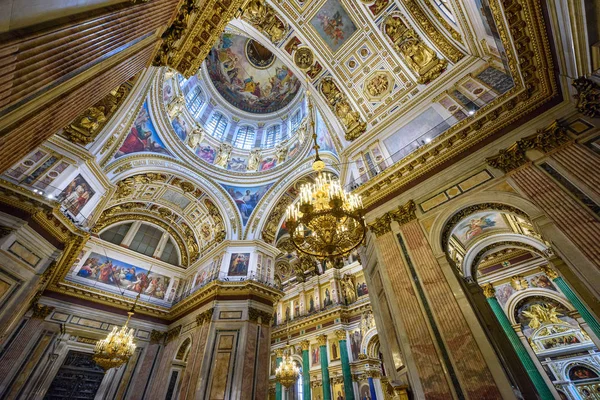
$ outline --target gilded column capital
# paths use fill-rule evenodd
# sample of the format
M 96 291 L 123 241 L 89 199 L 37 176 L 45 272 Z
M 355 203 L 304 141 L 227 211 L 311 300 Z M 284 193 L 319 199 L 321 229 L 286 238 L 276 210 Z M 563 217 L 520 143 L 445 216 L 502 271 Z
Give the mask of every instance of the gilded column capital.
M 345 340 L 347 339 L 347 335 L 345 330 L 341 329 L 334 331 L 334 333 L 336 336 L 338 340 L 338 341 Z
M 481 287 L 486 298 L 494 298 L 496 292 L 494 287 L 491 283 L 487 283 Z
M 272 319 L 272 315 L 267 312 L 251 307 L 249 307 L 248 312 L 248 317 L 250 321 L 268 325 Z
M 576 107 L 579 112 L 589 117 L 595 118 L 600 117 L 600 86 L 594 82 L 582 76 L 574 80 L 572 84 L 577 91 L 577 103 Z
M 327 342 L 327 335 L 323 334 L 322 335 L 318 335 L 316 338 L 319 345 L 320 346 L 325 346 Z
M 197 315 L 196 318 L 197 325 L 201 325 L 212 320 L 213 312 L 214 314 L 214 309 L 211 308 Z
M 525 154 L 526 149 L 518 142 L 505 149 L 501 149 L 497 155 L 487 158 L 486 161 L 491 167 L 495 168 L 507 173 L 524 165 L 529 161 Z
M 382 216 L 378 218 L 371 224 L 369 224 L 369 227 L 377 237 L 381 236 L 391 231 L 391 220 L 390 213 L 387 213 Z
M 400 225 L 405 224 L 415 219 L 416 219 L 416 206 L 413 200 L 409 200 L 405 205 L 399 206 L 397 210 L 391 212 L 391 219 L 399 223 Z
M 553 280 L 559 277 L 558 273 L 553 268 L 548 265 L 544 266 L 541 266 L 540 268 L 545 275 L 552 280 Z
M 366 375 L 371 378 L 377 379 L 381 377 L 381 375 L 380 371 L 374 370 L 368 370 L 367 372 L 366 370 Z
M 302 340 L 300 343 L 302 350 L 309 350 L 310 345 L 310 341 L 306 340 Z
M 284 349 L 282 348 L 277 348 L 279 349 L 275 349 L 275 351 L 276 357 L 280 358 L 282 357 L 284 353 Z
M 54 310 L 54 307 L 43 305 L 36 302 L 31 308 L 33 314 L 32 315 L 33 318 L 44 319 Z
M 182 329 L 182 325 L 179 325 L 174 328 L 170 330 L 166 333 L 166 337 L 165 339 L 166 343 L 168 343 L 179 337 L 179 335 Z
M 150 336 L 150 344 L 157 344 L 161 342 L 165 338 L 166 334 L 166 332 L 164 332 L 152 329 Z

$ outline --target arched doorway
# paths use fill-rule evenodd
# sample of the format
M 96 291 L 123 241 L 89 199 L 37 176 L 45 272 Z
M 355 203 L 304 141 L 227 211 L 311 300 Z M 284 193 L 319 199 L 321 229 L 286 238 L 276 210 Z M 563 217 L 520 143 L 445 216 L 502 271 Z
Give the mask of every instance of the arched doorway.
M 570 361 L 580 360 L 589 364 L 599 356 L 594 330 L 597 322 L 566 283 L 552 267 L 554 256 L 552 250 L 525 213 L 515 208 L 499 204 L 481 204 L 461 210 L 448 220 L 442 236 L 442 244 L 448 260 L 461 280 L 479 317 L 507 370 L 519 388 L 525 388 L 522 394 L 526 399 L 533 395 L 526 395 L 527 385 L 523 373 L 533 384 L 538 395 L 543 398 L 563 396 L 568 399 L 583 398 L 564 375 L 559 373 L 560 367 Z M 506 352 L 508 343 L 511 353 Z

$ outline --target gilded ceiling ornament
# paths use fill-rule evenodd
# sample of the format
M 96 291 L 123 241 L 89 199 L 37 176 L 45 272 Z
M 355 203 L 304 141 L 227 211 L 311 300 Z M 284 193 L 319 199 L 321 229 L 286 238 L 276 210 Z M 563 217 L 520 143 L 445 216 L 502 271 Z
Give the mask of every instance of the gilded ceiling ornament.
M 378 72 L 366 81 L 365 87 L 368 96 L 372 98 L 380 98 L 387 94 L 391 91 L 392 85 L 390 82 L 390 78 L 388 74 L 384 72 Z
M 242 18 L 248 22 L 268 37 L 275 44 L 279 43 L 286 35 L 289 29 L 286 25 L 276 14 L 275 10 L 263 0 L 250 0 L 245 6 L 243 11 Z
M 557 308 L 549 304 L 534 304 L 526 310 L 522 312 L 523 316 L 530 318 L 528 325 L 530 328 L 535 329 L 539 328 L 542 324 L 547 323 L 562 323 L 558 316 L 563 315 L 557 311 Z
M 350 141 L 354 140 L 366 131 L 366 124 L 361 118 L 359 113 L 352 108 L 345 94 L 344 95 L 331 77 L 327 77 L 320 83 L 320 92 L 326 99 L 331 109 L 341 122 L 345 129 L 345 138 Z
M 596 83 L 584 77 L 579 77 L 573 81 L 572 85 L 577 91 L 577 95 L 574 97 L 577 99 L 577 103 L 576 107 L 579 112 L 589 117 L 596 118 L 600 117 L 600 86 Z
M 524 290 L 528 288 L 529 286 L 529 282 L 521 275 L 516 275 L 511 277 L 510 285 L 517 291 Z
M 558 273 L 551 267 L 549 266 L 543 266 L 539 268 L 544 272 L 544 273 L 546 276 L 552 280 L 553 280 L 559 277 Z
M 131 84 L 127 82 L 114 89 L 106 96 L 84 112 L 68 125 L 63 128 L 63 135 L 70 141 L 84 146 L 94 141 L 96 137 L 121 104 L 131 89 Z
M 314 55 L 311 49 L 307 47 L 303 46 L 296 49 L 294 53 L 294 62 L 300 69 L 305 70 L 309 68 L 313 65 L 314 61 Z
M 392 42 L 396 51 L 397 51 L 408 66 L 418 77 L 417 82 L 421 84 L 425 84 L 438 77 L 444 71 L 447 66 L 447 61 L 443 59 L 439 59 L 433 50 L 432 50 L 423 42 L 415 31 L 406 25 L 399 15 L 390 15 L 385 19 L 383 24 L 385 33 Z

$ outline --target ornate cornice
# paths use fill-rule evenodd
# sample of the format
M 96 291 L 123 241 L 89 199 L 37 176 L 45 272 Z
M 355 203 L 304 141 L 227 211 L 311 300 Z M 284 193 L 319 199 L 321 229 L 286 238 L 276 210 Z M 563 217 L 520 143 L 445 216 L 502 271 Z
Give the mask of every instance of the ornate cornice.
M 571 140 L 565 128 L 560 125 L 558 121 L 554 121 L 548 127 L 537 130 L 535 134 L 523 138 L 506 149 L 499 150 L 498 155 L 487 158 L 486 161 L 491 167 L 499 169 L 507 173 L 529 162 L 526 156 L 526 151 L 533 149 L 537 149 L 546 153 L 569 142 Z
M 54 307 L 43 305 L 38 303 L 34 303 L 31 308 L 32 314 L 32 318 L 43 319 L 44 319 L 49 316 L 54 309 Z

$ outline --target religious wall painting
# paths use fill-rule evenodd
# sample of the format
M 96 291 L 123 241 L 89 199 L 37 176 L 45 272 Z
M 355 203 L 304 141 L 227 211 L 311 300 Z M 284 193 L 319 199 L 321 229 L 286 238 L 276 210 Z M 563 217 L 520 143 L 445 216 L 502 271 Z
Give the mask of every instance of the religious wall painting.
M 174 301 L 176 294 L 179 288 L 180 279 L 178 278 L 172 278 L 174 279 L 171 289 L 167 295 L 166 301 L 169 302 L 170 302 Z
M 363 280 L 359 280 L 358 282 L 357 280 L 356 288 L 357 296 L 359 297 L 364 296 L 369 294 L 368 289 L 365 281 Z
M 250 253 L 233 253 L 231 256 L 228 272 L 228 276 L 245 276 L 247 275 L 250 257 Z
M 247 170 L 247 157 L 231 156 L 228 162 L 227 169 L 233 171 L 239 172 L 243 172 Z
M 352 356 L 352 360 L 358 360 L 358 356 L 360 353 L 360 348 L 362 340 L 362 334 L 360 330 L 356 329 L 349 334 L 350 347 Z
M 201 143 L 195 150 L 196 155 L 201 159 L 206 162 L 210 164 L 213 164 L 217 154 L 217 150 L 207 143 Z
M 119 158 L 129 154 L 144 152 L 172 155 L 166 148 L 162 140 L 159 136 L 151 119 L 149 114 L 147 102 L 144 103 L 121 147 L 117 151 L 114 157 Z
M 275 112 L 286 106 L 294 99 L 300 88 L 300 81 L 293 75 L 292 71 L 267 49 L 253 40 L 235 34 L 223 33 L 219 40 L 211 50 L 206 60 L 207 71 L 213 84 L 219 93 L 230 103 L 241 110 L 258 114 Z
M 503 214 L 496 211 L 485 211 L 470 215 L 461 221 L 454 229 L 452 233 L 461 243 L 464 247 L 475 238 L 493 230 L 506 230 L 510 229 L 508 224 Z
M 180 140 L 185 141 L 190 131 L 191 130 L 189 125 L 181 115 L 179 115 L 174 118 L 172 122 L 172 126 L 175 132 L 179 138 Z
M 234 201 L 240 212 L 244 226 L 260 200 L 273 184 L 256 187 L 238 187 L 222 184 L 224 188 Z
M 336 381 L 332 386 L 333 396 L 332 400 L 346 400 L 344 388 L 343 381 Z
M 271 355 L 270 358 L 270 374 L 271 376 L 275 375 L 276 367 L 276 355 Z
M 294 157 L 300 150 L 300 144 L 298 140 L 295 140 L 289 148 L 288 153 L 288 158 L 290 159 Z
M 166 79 L 163 84 L 163 101 L 165 104 L 169 103 L 172 99 L 174 95 L 173 80 L 174 79 Z
M 316 366 L 320 365 L 320 346 L 317 344 L 311 344 L 311 366 Z
M 575 365 L 569 370 L 568 374 L 569 378 L 573 381 L 587 380 L 592 379 L 598 379 L 599 377 L 598 373 L 593 370 L 592 368 L 581 365 Z
M 85 284 L 92 287 L 96 287 L 111 291 L 118 294 L 129 292 L 130 296 L 133 297 L 138 293 L 158 299 L 163 300 L 166 294 L 166 290 L 169 286 L 170 278 L 154 272 L 150 272 L 145 269 L 107 256 L 92 252 L 85 261 L 75 276 L 79 278 L 85 279 Z M 78 280 L 71 276 L 70 280 Z
M 546 275 L 542 273 L 534 276 L 528 277 L 528 280 L 531 287 L 533 287 L 543 289 L 547 289 L 555 291 L 557 291 L 557 290 L 551 280 Z
M 94 195 L 95 192 L 90 185 L 80 173 L 63 190 L 56 199 L 72 214 L 77 216 L 80 212 Z
M 328 0 L 319 10 L 311 20 L 310 23 L 330 49 L 334 53 L 345 44 L 344 43 L 358 30 L 355 25 L 342 5 L 338 0 Z
M 359 399 L 362 400 L 372 400 L 370 389 L 368 382 L 363 380 L 359 382 Z
M 332 298 L 332 294 L 331 292 L 332 290 L 329 285 L 327 285 L 321 289 L 322 306 L 325 308 L 332 305 L 333 303 Z
M 515 293 L 515 289 L 512 287 L 510 283 L 506 283 L 495 288 L 496 290 L 496 298 L 500 304 L 504 306 L 512 294 Z
M 202 285 L 206 282 L 209 268 L 204 268 L 204 269 L 198 272 L 195 279 L 194 286 L 194 287 L 198 287 Z
M 330 344 L 330 358 L 332 361 L 339 360 L 340 358 L 340 351 L 339 346 L 335 341 L 331 341 Z
M 270 169 L 276 166 L 277 160 L 277 158 L 272 156 L 268 156 L 270 157 L 267 157 L 262 160 L 261 161 L 259 165 L 259 171 L 265 171 Z
M 323 390 L 322 386 L 316 386 L 312 388 L 312 397 L 310 397 L 314 400 L 323 400 Z
M 316 116 L 317 143 L 319 146 L 319 151 L 330 152 L 336 154 L 336 150 L 333 141 L 325 123 L 322 118 L 321 114 L 317 111 Z

